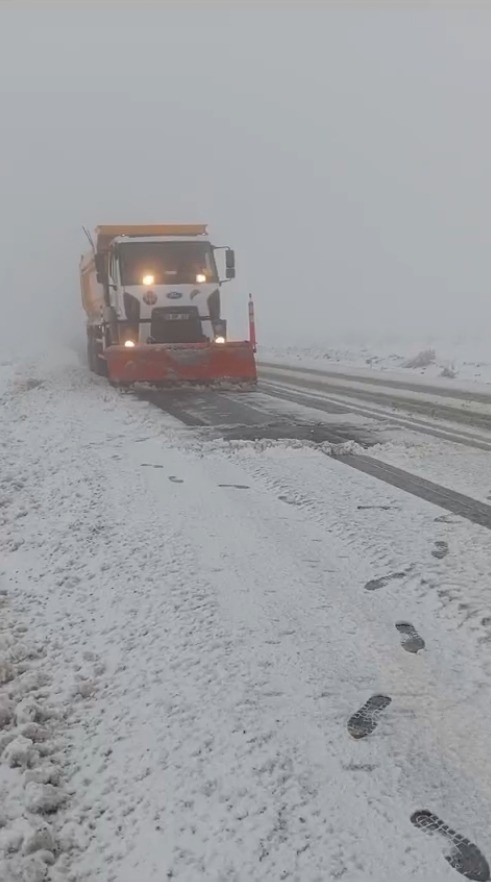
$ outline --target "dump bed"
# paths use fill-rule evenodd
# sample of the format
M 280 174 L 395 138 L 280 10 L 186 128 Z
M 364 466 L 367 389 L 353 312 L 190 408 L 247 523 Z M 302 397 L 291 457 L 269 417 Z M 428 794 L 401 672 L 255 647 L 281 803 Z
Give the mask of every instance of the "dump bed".
M 110 246 L 112 241 L 117 238 L 122 237 L 140 238 L 163 237 L 191 237 L 205 235 L 207 234 L 207 224 L 151 224 L 149 225 L 103 225 L 96 228 L 96 248 L 98 252 L 105 252 Z

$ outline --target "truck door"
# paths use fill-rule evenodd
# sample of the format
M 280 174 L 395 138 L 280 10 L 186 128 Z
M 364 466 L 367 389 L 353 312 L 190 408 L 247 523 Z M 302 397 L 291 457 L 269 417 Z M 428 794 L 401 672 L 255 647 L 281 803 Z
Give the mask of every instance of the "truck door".
M 110 255 L 108 270 L 108 293 L 109 307 L 108 311 L 109 333 L 109 343 L 118 345 L 120 336 L 119 331 L 118 315 L 119 311 L 119 296 L 120 292 L 119 287 L 119 270 L 118 265 L 117 252 L 113 250 Z

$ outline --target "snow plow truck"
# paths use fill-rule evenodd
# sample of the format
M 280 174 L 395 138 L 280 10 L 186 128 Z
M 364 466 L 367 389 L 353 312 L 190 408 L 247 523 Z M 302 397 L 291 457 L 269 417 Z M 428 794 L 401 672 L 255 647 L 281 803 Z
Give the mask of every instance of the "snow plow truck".
M 232 248 L 213 246 L 208 238 L 206 225 L 177 224 L 98 226 L 93 237 L 85 231 L 91 245 L 91 250 L 80 259 L 80 277 L 82 302 L 87 318 L 87 345 L 89 368 L 97 374 L 107 376 L 112 384 L 127 388 L 136 383 L 162 385 L 239 383 L 252 388 L 256 382 L 254 307 L 249 299 L 249 341 L 232 341 L 227 339 L 227 325 L 221 314 L 221 286 L 235 277 L 235 256 Z M 225 252 L 225 278 L 219 278 L 215 254 L 219 249 Z

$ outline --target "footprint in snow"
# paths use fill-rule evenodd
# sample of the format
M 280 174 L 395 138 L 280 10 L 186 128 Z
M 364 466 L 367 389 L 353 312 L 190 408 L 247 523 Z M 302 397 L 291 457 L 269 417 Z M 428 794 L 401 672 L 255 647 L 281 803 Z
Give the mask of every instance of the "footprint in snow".
M 431 553 L 433 557 L 438 559 L 442 559 L 448 555 L 449 549 L 447 542 L 443 541 L 438 541 L 434 543 L 434 548 Z
M 347 763 L 349 764 L 343 765 L 343 769 L 347 771 L 362 771 L 370 773 L 374 771 L 377 767 L 373 764 L 363 764 Z
M 386 511 L 393 510 L 395 506 L 387 505 L 358 505 L 357 508 L 359 510 L 379 510 Z
M 30 391 L 37 388 L 41 387 L 45 384 L 42 380 L 34 378 L 27 378 L 21 385 L 24 391 Z
M 240 490 L 250 489 L 248 485 L 234 484 L 219 484 L 218 486 L 221 488 L 242 489 Z
M 429 835 L 441 835 L 451 846 L 450 854 L 444 856 L 449 865 L 466 878 L 475 882 L 489 882 L 491 877 L 489 866 L 485 858 L 476 845 L 452 829 L 437 816 L 428 810 L 421 810 L 414 812 L 410 819 L 414 826 Z
M 412 624 L 407 622 L 398 622 L 395 626 L 396 628 L 402 636 L 401 643 L 402 647 L 408 652 L 416 654 L 417 653 L 425 648 L 425 642 L 421 636 L 418 633 Z
M 173 483 L 180 484 L 184 483 L 183 479 L 180 479 L 175 476 L 171 475 L 173 476 L 169 476 L 169 481 L 171 481 Z
M 407 575 L 409 571 L 402 571 L 389 574 L 387 576 L 381 577 L 377 579 L 373 579 L 369 581 L 365 584 L 365 589 L 369 591 L 377 590 L 386 586 L 390 581 L 403 579 Z
M 375 730 L 378 724 L 380 714 L 391 704 L 391 698 L 384 695 L 374 695 L 367 701 L 363 707 L 350 717 L 347 724 L 348 732 L 354 739 L 358 740 L 368 736 Z

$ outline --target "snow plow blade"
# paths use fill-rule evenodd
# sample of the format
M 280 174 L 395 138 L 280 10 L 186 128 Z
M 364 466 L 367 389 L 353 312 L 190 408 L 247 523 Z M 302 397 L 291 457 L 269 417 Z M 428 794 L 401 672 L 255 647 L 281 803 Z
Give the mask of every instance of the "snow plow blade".
M 255 385 L 257 378 L 255 358 L 252 346 L 247 342 L 229 342 L 222 344 L 203 343 L 191 344 L 157 344 L 139 345 L 129 348 L 122 346 L 110 346 L 105 351 L 109 381 L 115 385 L 128 386 L 138 383 L 146 383 L 159 386 L 177 386 L 189 383 L 198 385 L 237 383 Z

